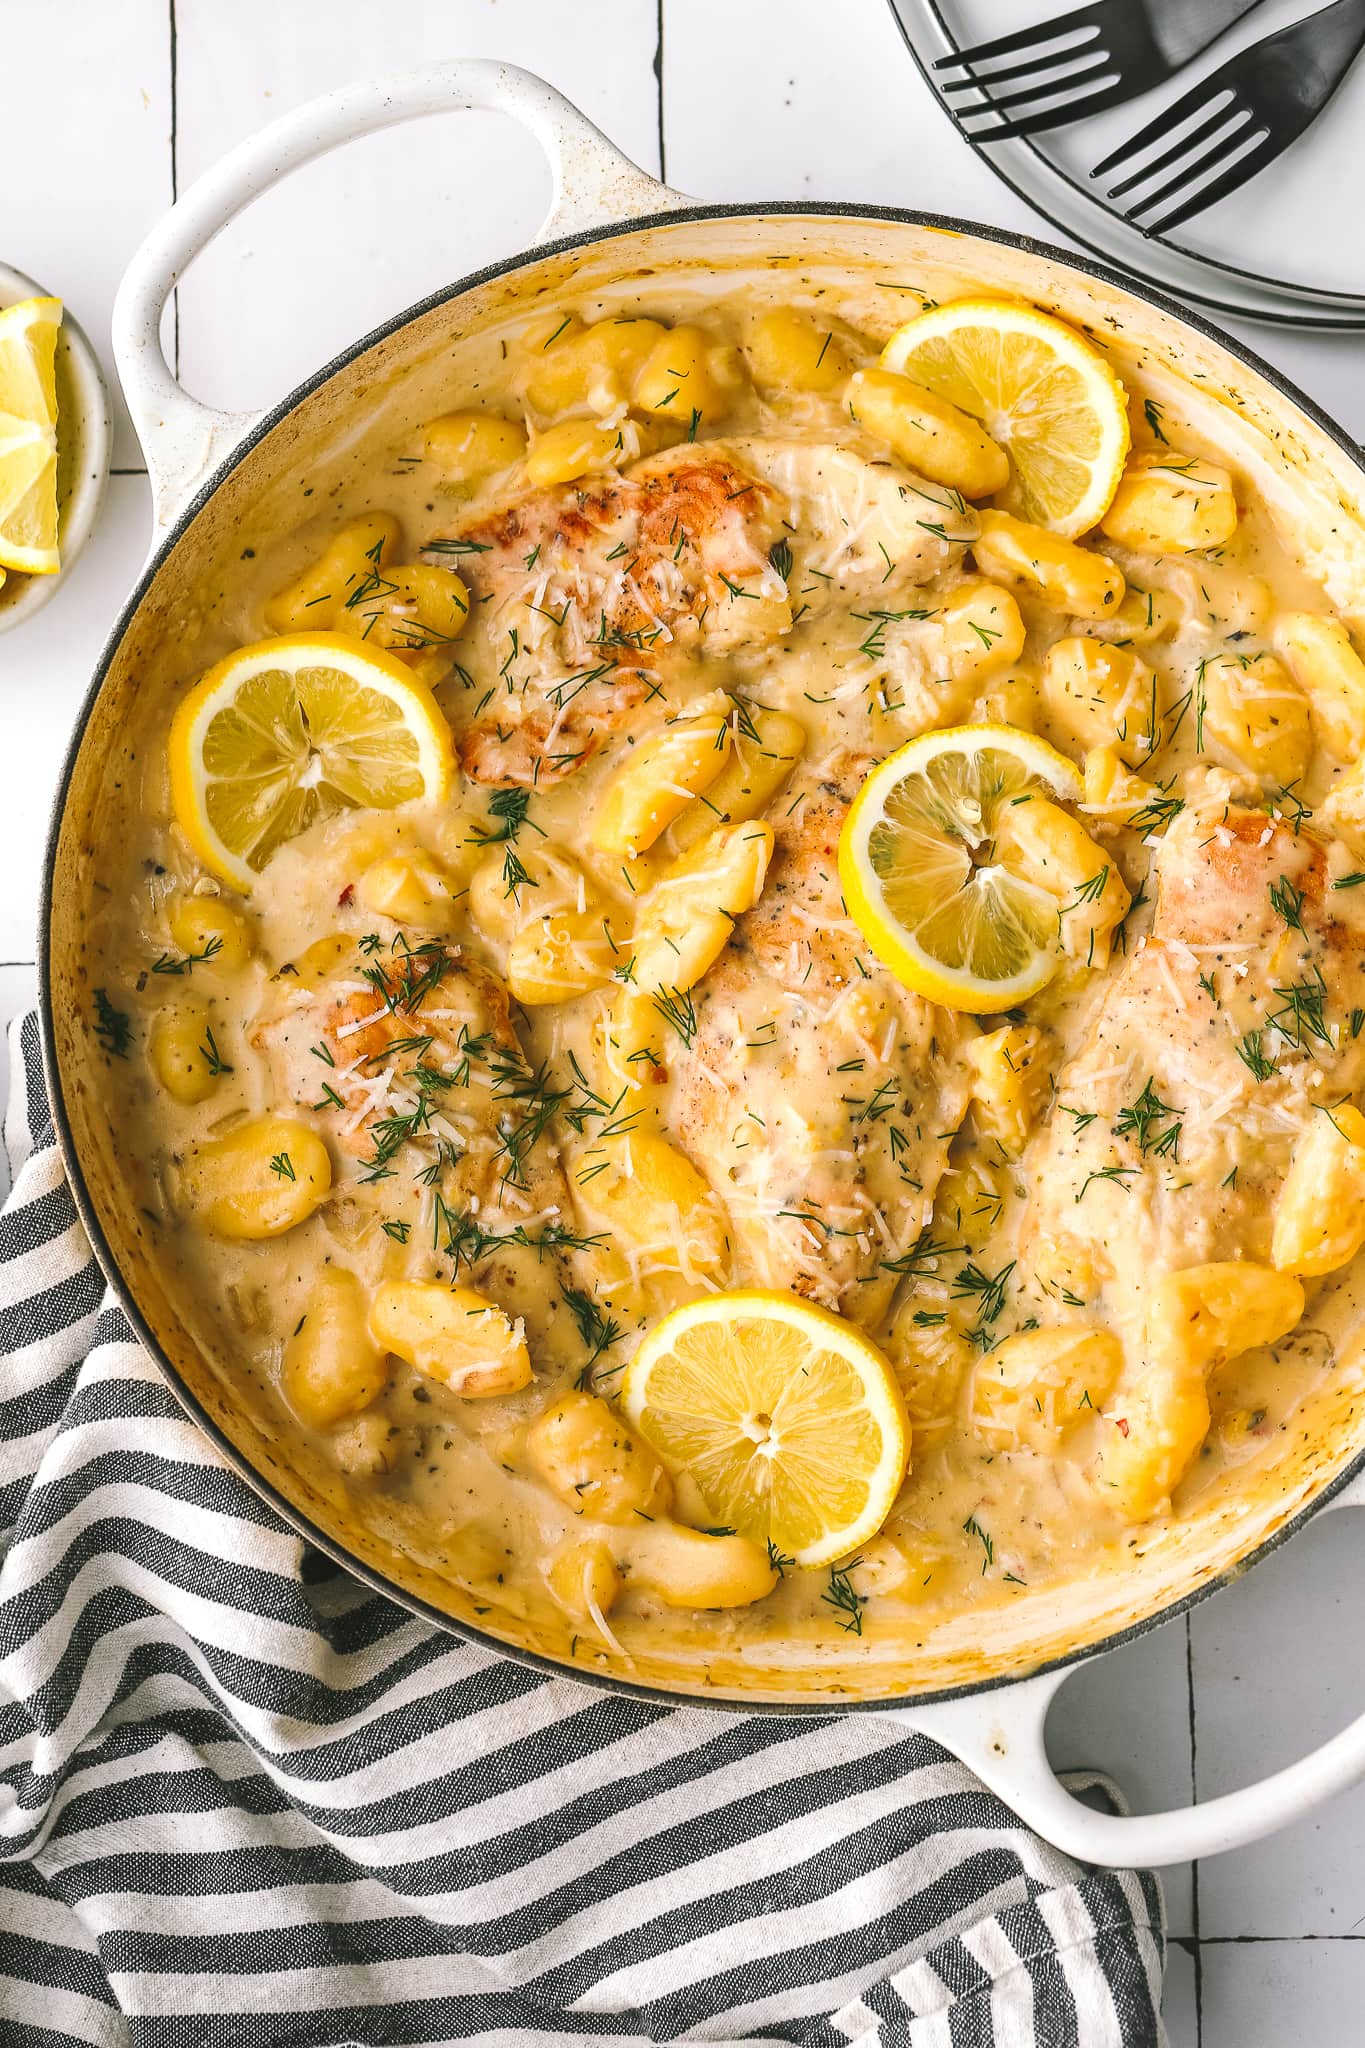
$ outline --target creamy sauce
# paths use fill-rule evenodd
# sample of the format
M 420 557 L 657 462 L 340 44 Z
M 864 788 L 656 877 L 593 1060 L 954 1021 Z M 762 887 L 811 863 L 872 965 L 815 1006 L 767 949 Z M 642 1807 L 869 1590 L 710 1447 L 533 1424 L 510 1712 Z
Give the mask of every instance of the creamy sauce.
M 1035 731 L 1080 761 L 1077 732 L 1050 714 L 1039 680 L 1053 642 L 1090 631 L 1127 643 L 1014 586 L 1028 640 L 1008 665 L 960 663 L 934 638 L 945 603 L 972 579 L 973 507 L 904 470 L 832 394 L 756 389 L 736 354 L 729 397 L 695 439 L 693 459 L 734 484 L 702 508 L 720 552 L 657 549 L 647 576 L 603 537 L 561 546 L 563 490 L 516 491 L 504 473 L 462 492 L 414 432 L 358 457 L 280 547 L 243 542 L 241 573 L 185 655 L 185 685 L 224 652 L 267 635 L 267 608 L 357 514 L 391 513 L 403 541 L 380 565 L 424 559 L 466 576 L 473 616 L 452 646 L 433 639 L 410 657 L 435 688 L 466 767 L 450 804 L 325 817 L 276 853 L 249 894 L 256 953 L 245 966 L 189 960 L 167 927 L 177 902 L 224 900 L 171 821 L 163 751 L 173 703 L 148 707 L 141 838 L 108 881 L 119 910 L 99 965 L 129 1043 L 108 1065 L 127 1178 L 177 1290 L 230 1373 L 274 1403 L 281 1434 L 306 1428 L 280 1389 L 283 1357 L 328 1263 L 354 1273 L 366 1295 L 395 1277 L 472 1284 L 523 1323 L 536 1375 L 523 1391 L 471 1401 L 393 1358 L 375 1398 L 316 1437 L 355 1499 L 454 1579 L 554 1633 L 570 1629 L 545 1569 L 564 1545 L 595 1532 L 625 1573 L 618 1605 L 572 1624 L 573 1654 L 665 1634 L 736 1645 L 923 1632 L 937 1615 L 995 1612 L 1024 1588 L 1085 1577 L 1136 1539 L 1097 1475 L 1101 1444 L 1140 1398 L 1147 1294 L 1157 1274 L 1213 1260 L 1269 1260 L 1271 1216 L 1298 1137 L 1365 1080 L 1362 906 L 1345 882 L 1364 862 L 1320 815 L 1343 766 L 1317 747 L 1302 774 L 1257 773 L 1205 729 L 1208 666 L 1267 651 L 1286 611 L 1330 612 L 1235 464 L 1237 531 L 1213 551 L 1156 556 L 1088 537 L 1169 620 L 1133 648 L 1156 677 L 1149 740 L 1134 764 L 1161 787 L 1162 808 L 1131 830 L 1098 804 L 1078 814 L 1135 898 L 1105 960 L 1074 959 L 1013 1018 L 966 1019 L 910 996 L 878 962 L 843 909 L 833 862 L 840 821 L 868 766 L 922 730 L 990 718 Z M 724 1615 L 670 1613 L 632 1574 L 641 1532 L 574 1513 L 527 1460 L 527 1429 L 564 1388 L 583 1382 L 610 1398 L 634 1344 L 665 1310 L 711 1287 L 789 1288 L 855 1319 L 892 1359 L 915 1427 L 910 1472 L 886 1527 L 844 1577 L 857 1609 L 832 1603 L 830 1574 L 787 1571 L 764 1599 Z M 639 857 L 609 858 L 589 838 L 608 785 L 636 745 L 719 704 L 733 757 L 759 758 L 762 713 L 798 721 L 804 744 L 758 812 L 777 838 L 762 897 L 697 984 L 654 1006 L 646 1041 L 612 1044 L 640 900 L 698 840 L 698 796 Z M 1308 1283 L 1307 1313 L 1286 1337 L 1215 1367 L 1208 1436 L 1157 1517 L 1189 1515 L 1209 1486 L 1271 1468 L 1353 1324 L 1346 1272 Z M 333 1193 L 307 1222 L 270 1243 L 233 1243 L 204 1229 L 186 1189 L 190 1147 L 269 1110 L 313 1122 L 332 1153 Z M 1013 1333 L 1083 1321 L 1115 1331 L 1126 1361 L 1115 1386 L 1070 1388 L 1056 1426 L 982 1428 L 978 1362 Z M 666 1246 L 623 1230 L 609 1200 L 641 1131 L 664 1135 L 703 1177 L 725 1226 L 719 1262 L 678 1231 Z M 605 926 L 609 979 L 563 1002 L 497 1008 L 516 933 L 553 910 Z M 170 1099 L 145 1059 L 157 1010 L 192 996 L 209 1005 L 217 1085 L 193 1106 Z M 968 1046 L 1009 1022 L 1028 1037 L 1039 1083 L 1013 1136 L 974 1094 Z M 380 859 L 424 856 L 451 902 L 418 927 L 364 907 L 364 877 Z M 395 1009 L 393 977 L 422 945 L 437 981 L 400 1019 L 409 1048 L 371 1061 L 346 1046 Z M 1197 464 L 1229 460 L 1165 404 L 1147 412 L 1132 392 L 1135 447 Z M 502 381 L 473 395 L 509 415 L 552 322 L 508 343 Z M 1300 927 L 1267 915 L 1256 857 L 1307 898 Z M 703 315 L 714 344 L 743 351 L 748 309 L 721 297 Z M 523 762 L 532 727 L 524 803 L 498 806 L 488 767 Z M 498 1084 L 487 1046 L 509 1032 L 533 1084 Z M 483 1045 L 466 1077 L 430 1093 L 415 1072 L 427 1058 L 449 1076 L 471 1040 Z M 624 466 L 669 477 L 687 426 Z M 677 1511 L 701 1529 L 717 1517 L 684 1486 Z M 1281 992 L 1312 980 L 1325 992 L 1308 1016 Z M 874 343 L 837 326 L 852 363 L 875 361 Z M 1206 892 L 1222 890 L 1226 917 L 1199 936 Z M 638 311 L 666 322 L 679 309 L 646 293 Z M 522 508 L 524 552 L 509 538 L 508 501 Z M 1174 923 L 1150 938 L 1159 886 Z

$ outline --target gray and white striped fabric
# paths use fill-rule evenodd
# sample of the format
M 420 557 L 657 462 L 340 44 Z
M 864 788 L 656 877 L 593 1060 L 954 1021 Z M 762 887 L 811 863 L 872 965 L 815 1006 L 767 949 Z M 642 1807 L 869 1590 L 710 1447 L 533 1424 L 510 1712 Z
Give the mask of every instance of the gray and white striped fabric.
M 16 1081 L 6 1135 L 16 1180 L 0 1229 L 0 2041 L 4 2047 L 297 2048 L 476 2042 L 487 2048 L 686 2041 L 966 2048 L 1144 2048 L 1164 2040 L 1157 2012 L 1165 1948 L 1161 1894 L 1152 1874 L 1087 1873 L 1040 1843 L 942 1749 L 877 1714 L 802 1721 L 713 1710 L 663 1710 L 542 1675 L 421 1624 L 335 1569 L 280 1523 L 182 1414 L 105 1291 L 65 1186 L 42 1088 L 35 1020 L 14 1031 Z

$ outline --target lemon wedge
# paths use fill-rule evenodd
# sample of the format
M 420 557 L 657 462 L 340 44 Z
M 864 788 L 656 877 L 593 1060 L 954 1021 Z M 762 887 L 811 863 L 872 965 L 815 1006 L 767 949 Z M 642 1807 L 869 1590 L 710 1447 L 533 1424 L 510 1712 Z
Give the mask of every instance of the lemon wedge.
M 1130 445 L 1125 389 L 1101 354 L 1060 320 L 1014 301 L 962 299 L 928 310 L 900 327 L 886 345 L 880 362 L 981 420 L 990 436 L 1009 451 L 1013 475 L 998 501 L 1013 514 L 1071 538 L 1086 532 L 1098 522 L 1115 495 Z
M 277 637 L 237 651 L 208 671 L 176 710 L 169 741 L 171 792 L 175 817 L 202 861 L 238 889 L 248 890 L 275 850 L 316 822 L 347 808 L 390 808 L 415 799 L 441 800 L 450 789 L 453 759 L 450 730 L 432 694 L 399 659 L 335 633 Z
M 1075 804 L 1084 796 L 1081 774 L 1065 757 L 1036 736 L 1001 724 L 977 724 L 925 733 L 883 761 L 868 775 L 845 820 L 839 844 L 839 873 L 848 910 L 879 959 L 910 989 L 949 1008 L 977 1013 L 1002 1011 L 1034 994 L 1050 980 L 1063 960 L 1057 898 L 996 858 L 996 835 L 1007 808 L 1036 794 Z
M 58 544 L 55 348 L 62 315 L 62 301 L 38 296 L 0 310 L 0 567 L 33 575 L 54 574 L 60 567 Z
M 626 1369 L 621 1398 L 629 1420 L 676 1473 L 687 1472 L 722 1524 L 773 1547 L 786 1560 L 811 1568 L 847 1556 L 882 1527 L 906 1475 L 911 1434 L 903 1399 L 888 1361 L 846 1320 L 793 1295 L 756 1290 L 707 1295 L 674 1311 L 648 1333 Z

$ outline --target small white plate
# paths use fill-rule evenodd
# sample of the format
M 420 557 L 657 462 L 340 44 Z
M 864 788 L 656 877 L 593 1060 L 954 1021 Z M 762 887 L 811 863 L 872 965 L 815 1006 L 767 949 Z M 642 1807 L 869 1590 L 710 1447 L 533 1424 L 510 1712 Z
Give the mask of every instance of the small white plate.
M 11 572 L 0 590 L 0 634 L 14 628 L 57 594 L 94 525 L 109 473 L 112 439 L 111 415 L 108 394 L 98 360 L 86 336 L 68 311 L 64 313 L 57 345 L 59 543 L 63 567 L 56 575 L 32 576 Z M 22 273 L 0 264 L 0 308 L 31 297 L 47 295 L 43 287 Z

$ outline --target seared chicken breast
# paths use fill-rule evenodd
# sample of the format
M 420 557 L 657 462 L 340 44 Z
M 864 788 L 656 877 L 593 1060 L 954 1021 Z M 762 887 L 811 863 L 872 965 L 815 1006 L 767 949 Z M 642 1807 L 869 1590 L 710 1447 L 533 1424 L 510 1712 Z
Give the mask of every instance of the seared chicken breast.
M 1239 1256 L 1268 1260 L 1273 1200 L 1287 1169 L 1292 1143 L 1310 1119 L 1365 1081 L 1365 937 L 1353 893 L 1332 891 L 1322 843 L 1265 815 L 1217 803 L 1191 806 L 1172 824 L 1155 858 L 1155 923 L 1103 995 L 1085 1041 L 1059 1073 L 1051 1115 L 1025 1160 L 1031 1192 L 1022 1248 L 1051 1290 L 1090 1302 L 1101 1290 L 1113 1315 L 1138 1330 L 1149 1279 L 1164 1271 Z
M 501 666 L 459 744 L 462 767 L 476 783 L 547 786 L 572 773 L 645 702 L 664 694 L 666 680 L 692 657 L 782 637 L 799 614 L 825 604 L 832 589 L 858 579 L 923 583 L 956 561 L 977 528 L 963 501 L 887 462 L 874 463 L 842 447 L 785 444 L 754 439 L 677 446 L 622 473 L 532 492 L 459 529 L 462 564 Z
M 865 764 L 850 758 L 784 803 L 764 896 L 739 922 L 730 948 L 697 990 L 697 1031 L 689 1047 L 672 1064 L 677 1135 L 724 1203 L 758 1284 L 793 1290 L 871 1326 L 883 1317 L 898 1282 L 894 1264 L 928 1224 L 951 1138 L 966 1112 L 968 1090 L 957 1048 L 958 1020 L 904 990 L 872 956 L 844 910 L 837 874 L 838 833 Z

